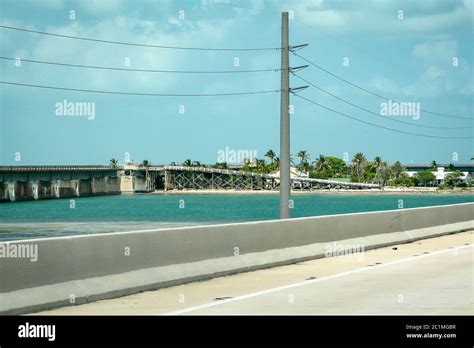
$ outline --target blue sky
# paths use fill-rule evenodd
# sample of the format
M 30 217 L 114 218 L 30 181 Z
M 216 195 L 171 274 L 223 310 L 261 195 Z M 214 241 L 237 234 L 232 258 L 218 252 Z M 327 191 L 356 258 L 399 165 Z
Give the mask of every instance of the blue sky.
M 290 45 L 310 44 L 298 53 L 336 74 L 365 88 L 398 101 L 420 103 L 421 108 L 444 114 L 473 117 L 473 1 L 348 1 L 325 0 L 285 1 L 129 1 L 1 0 L 1 25 L 83 37 L 158 45 L 223 48 L 230 47 L 278 47 L 280 43 L 280 11 L 292 10 L 295 18 L 290 21 Z M 221 149 L 256 150 L 259 158 L 269 149 L 279 150 L 279 94 L 271 94 L 199 98 L 123 96 L 48 90 L 1 84 L 0 89 L 0 165 L 51 164 L 107 164 L 112 157 L 122 162 L 126 152 L 135 163 L 146 159 L 154 163 L 181 162 L 188 158 L 214 164 Z M 106 44 L 39 35 L 0 28 L 1 56 L 75 64 L 123 67 L 127 58 L 132 69 L 201 70 L 265 69 L 280 67 L 279 51 L 201 51 L 173 50 Z M 291 153 L 305 148 L 313 159 L 320 154 L 342 157 L 346 153 L 351 157 L 357 152 L 363 152 L 370 159 L 378 155 L 388 162 L 399 160 L 405 163 L 450 162 L 468 163 L 474 154 L 472 139 L 434 139 L 401 134 L 359 123 L 322 109 L 293 96 L 294 113 L 291 117 Z M 131 92 L 188 94 L 239 92 L 279 89 L 280 72 L 225 74 L 168 74 L 84 69 L 23 62 L 19 68 L 12 61 L 0 59 L 1 81 L 75 88 Z M 445 136 L 473 137 L 472 120 L 445 118 L 421 112 L 419 121 L 400 115 L 399 120 L 420 125 L 440 127 L 464 127 L 464 129 L 430 129 L 401 124 L 353 108 L 313 88 L 299 92 L 305 97 L 359 119 L 408 132 Z M 378 113 L 382 100 L 345 84 L 312 66 L 298 73 L 305 79 L 351 102 Z M 92 121 L 85 117 L 58 117 L 55 113 L 55 104 L 62 101 L 95 103 L 96 116 Z M 295 66 L 306 64 L 297 57 L 290 55 L 290 65 Z M 291 87 L 305 84 L 292 76 Z M 239 58 L 240 66 L 234 67 L 234 58 Z M 179 113 L 180 104 L 185 106 L 184 114 Z M 75 11 L 75 19 L 70 19 L 70 10 Z M 344 58 L 348 58 L 349 66 L 343 66 Z M 453 67 L 453 57 L 460 63 Z M 184 10 L 184 20 L 178 17 Z

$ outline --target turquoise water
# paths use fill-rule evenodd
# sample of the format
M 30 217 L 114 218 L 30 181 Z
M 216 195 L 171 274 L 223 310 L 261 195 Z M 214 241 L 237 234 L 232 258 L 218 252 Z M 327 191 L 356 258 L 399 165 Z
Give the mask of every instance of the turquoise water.
M 278 195 L 167 195 L 138 194 L 110 196 L 75 198 L 75 209 L 70 208 L 70 199 L 18 202 L 0 204 L 0 240 L 6 240 L 121 231 L 218 223 L 277 219 L 279 214 L 278 209 Z M 408 208 L 469 202 L 474 202 L 474 195 L 429 194 L 417 195 L 354 195 L 305 194 L 293 196 L 294 202 L 293 217 L 300 217 L 398 209 L 399 200 L 403 200 L 403 208 Z M 180 208 L 180 202 L 184 204 L 184 208 Z

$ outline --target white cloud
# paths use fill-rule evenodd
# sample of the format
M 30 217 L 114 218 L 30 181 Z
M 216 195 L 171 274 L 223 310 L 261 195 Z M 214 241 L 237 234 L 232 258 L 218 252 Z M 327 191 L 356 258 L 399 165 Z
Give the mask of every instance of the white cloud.
M 17 33 L 10 39 L 5 41 L 3 45 L 4 52 L 9 54 L 13 52 L 23 58 L 66 63 L 118 67 L 124 67 L 125 57 L 130 59 L 130 68 L 141 69 L 172 70 L 207 70 L 232 68 L 233 53 L 189 51 L 127 46 L 77 40 L 32 34 Z M 227 92 L 249 89 L 258 90 L 267 80 L 258 74 L 249 74 L 247 85 L 240 83 L 236 75 L 235 84 L 229 83 L 229 75 L 190 75 L 110 71 L 49 66 L 25 63 L 20 76 L 14 69 L 5 69 L 5 76 L 7 80 L 65 87 L 153 93 L 182 93 Z M 144 20 L 132 15 L 128 16 L 116 15 L 101 21 L 94 25 L 85 24 L 81 21 L 76 21 L 63 25 L 49 25 L 42 29 L 19 22 L 1 21 L 6 25 L 21 27 L 74 36 L 144 44 L 195 47 L 227 47 L 240 45 L 228 41 L 228 36 L 238 32 L 243 22 L 227 17 L 213 17 L 209 20 L 186 18 L 185 25 L 178 24 L 166 17 L 158 21 Z M 244 55 L 242 59 L 243 66 L 256 68 L 253 55 Z M 18 50 L 18 43 L 12 38 L 24 35 L 28 42 L 24 49 Z M 197 83 L 198 79 L 225 80 L 223 84 L 210 82 L 205 84 Z M 258 60 L 265 68 L 273 65 Z
M 440 59 L 450 61 L 452 60 L 452 58 L 457 56 L 458 44 L 456 40 L 442 40 L 444 41 L 439 41 L 425 42 L 417 45 L 413 48 L 412 55 L 417 58 L 431 59 Z
M 375 89 L 391 95 L 395 95 L 401 93 L 401 89 L 399 85 L 398 85 L 393 81 L 389 79 L 382 77 L 375 77 L 370 80 L 369 81 L 369 86 L 371 89 Z
M 415 82 L 403 88 L 404 94 L 421 97 L 433 97 L 441 95 L 447 93 L 453 89 L 453 82 L 449 80 L 449 79 L 445 70 L 443 70 L 436 66 L 429 66 L 421 75 Z
M 359 2 L 361 1 L 325 1 L 317 0 L 296 2 L 290 1 L 278 4 L 278 9 L 292 8 L 295 12 L 295 18 L 316 29 L 321 33 L 368 33 L 372 36 L 403 36 L 408 34 L 422 36 L 438 34 L 455 27 L 466 25 L 472 26 L 472 0 L 446 2 L 438 1 L 382 1 L 378 0 Z M 404 19 L 398 19 L 398 10 L 403 10 Z
M 88 14 L 96 15 L 103 14 L 113 14 L 124 10 L 126 6 L 126 0 L 88 0 L 86 1 L 81 1 L 77 2 L 78 7 L 79 5 L 79 10 L 82 10 Z

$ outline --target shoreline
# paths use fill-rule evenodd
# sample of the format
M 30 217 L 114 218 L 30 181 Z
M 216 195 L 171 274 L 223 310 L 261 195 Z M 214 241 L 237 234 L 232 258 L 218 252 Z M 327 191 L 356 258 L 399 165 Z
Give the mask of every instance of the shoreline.
M 414 189 L 412 188 L 387 188 L 385 189 L 362 189 L 358 190 L 336 189 L 326 189 L 307 191 L 292 190 L 290 194 L 297 195 L 326 194 L 359 195 L 389 195 L 410 194 L 414 195 L 421 194 L 429 194 L 448 195 L 452 194 L 463 195 L 474 195 L 474 189 L 471 188 L 464 190 L 439 190 L 435 188 Z M 188 189 L 184 190 L 174 190 L 170 191 L 158 190 L 144 194 L 167 195 L 212 195 L 216 194 L 227 195 L 234 195 L 238 194 L 247 195 L 278 195 L 280 191 L 254 190 L 222 190 L 202 189 L 198 190 L 192 189 Z

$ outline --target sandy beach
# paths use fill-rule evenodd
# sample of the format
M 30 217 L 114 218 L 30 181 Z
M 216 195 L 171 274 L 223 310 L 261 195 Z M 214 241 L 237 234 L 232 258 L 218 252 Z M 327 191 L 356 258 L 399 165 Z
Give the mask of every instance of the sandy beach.
M 395 195 L 404 194 L 468 194 L 466 195 L 474 194 L 474 188 L 440 190 L 435 187 L 431 188 L 424 187 L 415 188 L 385 187 L 382 189 L 362 189 L 358 190 L 340 189 L 324 189 L 308 191 L 292 190 L 292 194 L 298 195 L 301 194 L 345 194 L 352 195 L 375 194 L 397 194 Z M 169 191 L 157 190 L 150 193 L 153 194 L 180 195 L 187 194 L 197 195 L 218 194 L 251 194 L 260 195 L 264 194 L 266 195 L 279 194 L 279 191 L 257 190 L 203 190 L 188 189 L 184 190 L 175 190 Z

